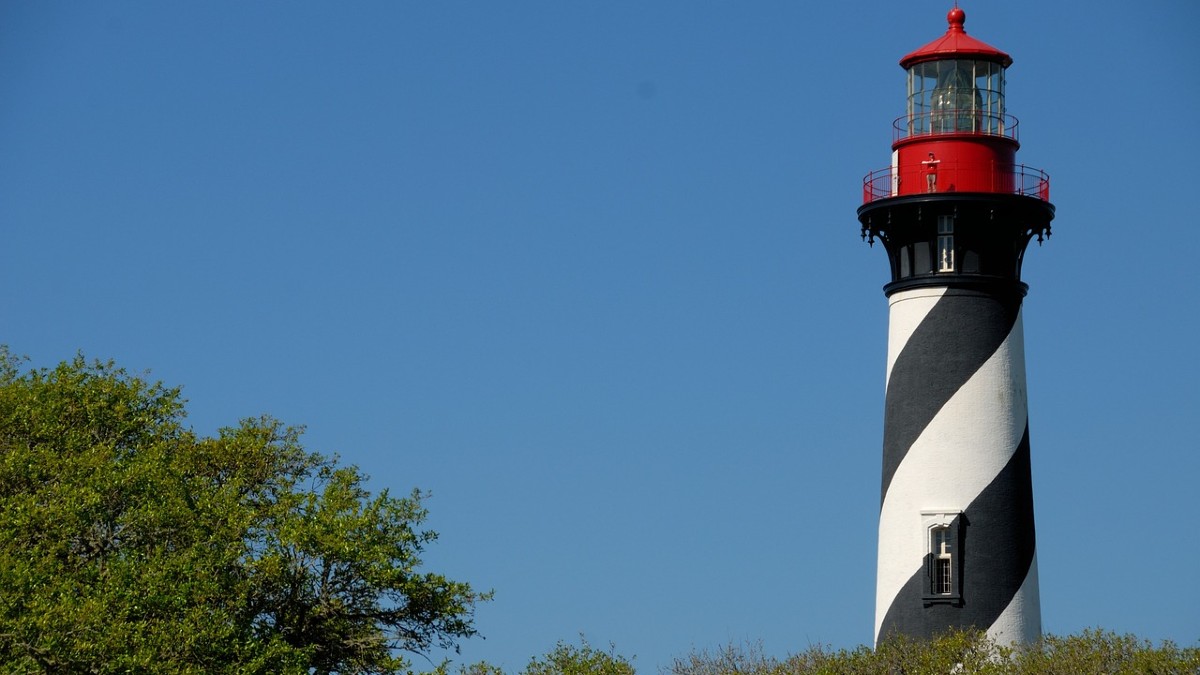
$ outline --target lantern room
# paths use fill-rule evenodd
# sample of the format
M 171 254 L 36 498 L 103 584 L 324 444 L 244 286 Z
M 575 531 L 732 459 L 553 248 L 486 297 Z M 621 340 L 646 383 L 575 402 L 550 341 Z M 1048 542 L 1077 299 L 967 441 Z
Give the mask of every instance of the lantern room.
M 1006 126 L 1004 116 L 1004 99 L 1005 69 L 1013 62 L 1009 55 L 967 35 L 964 28 L 965 12 L 957 7 L 948 13 L 949 28 L 943 37 L 902 58 L 900 64 L 907 72 L 908 95 L 905 119 L 907 135 L 941 133 L 982 133 L 1004 137 Z
M 1048 179 L 1043 172 L 1016 164 L 1016 152 L 1019 147 L 1016 119 L 1005 111 L 1005 74 L 1013 59 L 1008 54 L 968 35 L 964 28 L 966 13 L 956 6 L 947 15 L 949 25 L 945 35 L 901 58 L 900 65 L 906 70 L 907 90 L 905 113 L 893 123 L 892 166 L 872 172 L 864 180 L 864 203 L 883 198 L 930 193 L 965 192 L 1017 193 L 1048 200 Z

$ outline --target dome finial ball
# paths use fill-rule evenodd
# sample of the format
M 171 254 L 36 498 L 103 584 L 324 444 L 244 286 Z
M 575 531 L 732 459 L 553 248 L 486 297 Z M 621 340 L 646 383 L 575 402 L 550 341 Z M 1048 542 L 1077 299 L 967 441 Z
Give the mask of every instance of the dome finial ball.
M 963 26 L 965 22 L 966 14 L 961 8 L 956 6 L 949 11 L 947 17 L 951 30 L 964 31 Z

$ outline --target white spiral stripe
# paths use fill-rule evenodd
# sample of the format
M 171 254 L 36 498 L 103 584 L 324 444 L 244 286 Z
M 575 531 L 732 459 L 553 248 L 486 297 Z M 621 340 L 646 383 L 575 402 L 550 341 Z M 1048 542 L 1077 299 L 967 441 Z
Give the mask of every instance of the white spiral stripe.
M 918 327 L 948 289 L 944 287 L 918 289 L 897 293 L 889 297 L 889 329 L 885 389 L 890 380 L 896 360 Z M 897 307 L 903 302 L 903 308 Z

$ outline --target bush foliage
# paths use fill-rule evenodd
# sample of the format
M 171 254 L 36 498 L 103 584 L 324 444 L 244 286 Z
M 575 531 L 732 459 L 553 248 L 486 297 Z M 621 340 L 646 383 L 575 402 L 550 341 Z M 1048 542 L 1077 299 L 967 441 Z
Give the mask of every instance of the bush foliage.
M 1168 641 L 1157 645 L 1138 637 L 1091 629 L 1078 635 L 1062 637 L 1047 635 L 1037 644 L 1020 648 L 1000 645 L 980 632 L 951 632 L 931 641 L 895 639 L 874 650 L 866 646 L 835 650 L 820 645 L 781 659 L 766 655 L 760 644 L 730 645 L 714 650 L 695 651 L 662 669 L 662 675 L 942 675 L 974 673 L 992 675 L 1109 675 L 1200 675 L 1200 647 L 1182 648 Z M 583 640 L 578 648 L 560 643 L 547 656 L 533 659 L 520 675 L 636 675 L 631 661 L 611 650 L 599 651 Z M 482 663 L 461 670 L 462 675 L 503 675 L 501 669 Z
M 714 652 L 697 652 L 674 662 L 669 669 L 670 675 L 870 675 L 975 673 L 993 675 L 1049 674 L 1053 675 L 1116 674 L 1195 675 L 1200 672 L 1200 647 L 1181 648 L 1168 640 L 1158 645 L 1136 637 L 1100 630 L 1087 630 L 1080 634 L 1061 637 L 1048 634 L 1037 644 L 1020 647 L 999 644 L 981 632 L 953 631 L 931 641 L 892 639 L 874 650 L 865 646 L 837 650 L 816 646 L 781 660 L 765 655 L 760 646 L 729 646 Z

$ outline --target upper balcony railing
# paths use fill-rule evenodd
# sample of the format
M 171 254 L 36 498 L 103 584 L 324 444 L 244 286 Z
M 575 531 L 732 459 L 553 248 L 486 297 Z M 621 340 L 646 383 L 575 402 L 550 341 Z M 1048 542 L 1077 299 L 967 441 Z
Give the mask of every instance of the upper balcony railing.
M 995 163 L 969 162 L 948 162 L 940 162 L 934 193 L 963 192 L 977 192 L 1024 195 L 1046 201 L 1050 200 L 1050 183 L 1048 174 L 1039 169 L 1022 165 L 999 165 Z M 929 194 L 922 169 L 902 169 L 897 173 L 894 166 L 873 171 L 865 176 L 863 184 L 863 204 L 890 197 Z M 906 178 L 905 184 L 901 185 L 902 178 Z
M 967 109 L 941 110 L 934 112 L 923 112 L 899 117 L 894 121 L 893 128 L 894 133 L 893 142 L 914 137 L 944 134 L 979 134 L 999 136 L 1018 142 L 1018 119 L 1012 115 L 986 112 L 977 108 Z

